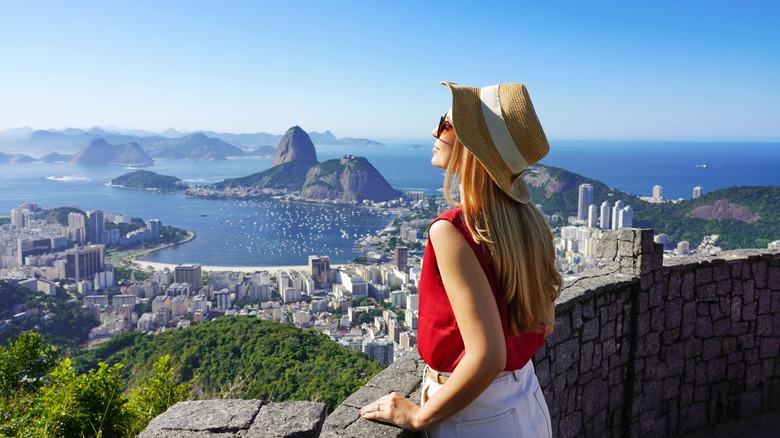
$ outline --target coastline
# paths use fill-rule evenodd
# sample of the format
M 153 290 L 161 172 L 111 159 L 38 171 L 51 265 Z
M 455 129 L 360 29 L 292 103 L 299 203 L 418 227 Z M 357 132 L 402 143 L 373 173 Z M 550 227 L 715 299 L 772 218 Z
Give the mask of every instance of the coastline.
M 112 265 L 116 266 L 120 265 L 125 266 L 131 266 L 135 264 L 140 264 L 141 260 L 138 260 L 139 258 L 167 248 L 177 246 L 186 243 L 195 239 L 198 235 L 193 231 L 187 230 L 187 237 L 182 241 L 173 243 L 169 243 L 152 248 L 137 250 L 133 250 L 125 252 L 121 252 L 112 257 L 109 261 Z
M 223 266 L 201 265 L 201 270 L 204 272 L 227 271 L 250 273 L 265 271 L 273 272 L 276 271 L 308 271 L 309 269 L 308 265 L 290 266 Z M 134 260 L 134 263 L 141 265 L 142 270 L 151 267 L 155 270 L 163 270 L 167 268 L 171 272 L 179 265 L 175 264 L 158 262 L 148 262 L 141 260 Z M 342 265 L 332 265 L 331 268 L 336 268 Z

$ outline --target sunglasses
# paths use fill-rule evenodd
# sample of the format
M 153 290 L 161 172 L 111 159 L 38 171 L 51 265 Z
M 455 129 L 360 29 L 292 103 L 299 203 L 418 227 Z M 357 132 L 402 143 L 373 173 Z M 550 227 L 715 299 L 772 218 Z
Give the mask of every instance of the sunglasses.
M 447 114 L 441 116 L 438 127 L 436 137 L 438 139 L 442 133 L 446 130 L 453 129 L 453 127 L 451 123 L 447 120 Z

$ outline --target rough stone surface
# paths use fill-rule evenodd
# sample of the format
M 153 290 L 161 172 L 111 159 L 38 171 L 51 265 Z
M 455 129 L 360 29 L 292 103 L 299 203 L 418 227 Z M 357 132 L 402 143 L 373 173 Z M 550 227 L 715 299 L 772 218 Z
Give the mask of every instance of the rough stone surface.
M 244 436 L 248 438 L 259 438 L 263 437 L 284 438 L 318 438 L 325 418 L 326 405 L 322 403 L 295 401 L 289 401 L 263 406 L 248 431 Z
M 164 413 L 153 419 L 147 427 L 146 431 L 165 430 L 210 431 L 220 432 L 235 431 L 242 429 L 248 429 L 259 410 L 262 403 L 261 400 L 209 400 L 180 402 L 172 406 Z

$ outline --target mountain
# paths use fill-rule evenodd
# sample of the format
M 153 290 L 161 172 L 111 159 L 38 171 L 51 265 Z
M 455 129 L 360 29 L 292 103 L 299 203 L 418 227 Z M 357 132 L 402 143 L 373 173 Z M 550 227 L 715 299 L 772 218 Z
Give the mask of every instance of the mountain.
M 385 145 L 379 142 L 363 138 L 359 138 L 345 137 L 338 140 L 328 129 L 323 133 L 313 132 L 309 133 L 312 141 L 315 145 L 328 146 L 332 145 L 362 147 L 385 147 Z
M 0 153 L 0 163 L 25 163 L 29 162 L 36 161 L 36 159 L 32 157 L 22 154 L 8 154 Z
M 149 166 L 154 164 L 154 162 L 141 147 L 138 143 L 131 143 L 120 145 L 112 145 L 101 138 L 91 142 L 89 145 L 81 150 L 72 158 L 71 163 L 85 165 L 103 165 L 113 163 L 140 166 Z
M 276 150 L 273 146 L 265 145 L 257 147 L 256 149 L 246 151 L 247 156 L 273 156 Z
M 144 146 L 152 157 L 157 158 L 182 159 L 205 160 L 214 161 L 226 159 L 226 157 L 239 157 L 247 155 L 244 151 L 217 138 L 211 138 L 202 133 L 194 133 L 178 139 L 166 139 L 159 137 L 147 140 Z
M 220 139 L 230 144 L 243 148 L 255 148 L 261 145 L 277 144 L 281 139 L 283 135 L 277 135 L 265 133 L 264 132 L 252 134 L 242 134 L 220 133 L 209 131 L 197 131 L 210 137 Z
M 307 133 L 297 125 L 288 129 L 277 146 L 272 163 L 272 167 L 289 162 L 296 161 L 303 165 L 311 165 L 318 164 L 315 147 Z
M 176 177 L 161 175 L 154 172 L 143 170 L 136 171 L 127 173 L 115 178 L 111 181 L 111 185 L 146 190 L 171 191 L 183 190 L 187 188 L 186 184 L 180 179 Z
M 385 201 L 402 196 L 400 192 L 394 189 L 390 185 L 365 157 L 350 156 L 318 163 L 314 145 L 307 133 L 298 126 L 293 126 L 285 133 L 276 149 L 271 168 L 245 177 L 228 179 L 211 186 L 217 189 L 236 188 L 271 189 L 292 192 L 305 199 L 314 200 L 337 200 L 342 202 Z
M 309 169 L 299 196 L 308 199 L 320 199 L 337 200 L 343 202 L 359 202 L 366 200 L 379 202 L 401 197 L 402 193 L 393 188 L 365 157 L 345 156 L 340 159 L 329 160 L 318 164 Z
M 40 161 L 48 163 L 59 162 L 69 162 L 73 157 L 73 155 L 67 154 L 54 153 L 50 153 L 40 157 Z

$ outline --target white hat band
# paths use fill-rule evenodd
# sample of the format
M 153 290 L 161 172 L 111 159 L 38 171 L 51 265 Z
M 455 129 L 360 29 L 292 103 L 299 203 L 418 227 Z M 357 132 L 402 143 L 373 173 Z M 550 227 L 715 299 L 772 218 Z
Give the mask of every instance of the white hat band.
M 485 121 L 490 135 L 500 155 L 504 162 L 513 174 L 518 174 L 529 167 L 528 163 L 517 147 L 506 125 L 501 108 L 499 93 L 499 85 L 484 87 L 480 89 L 480 95 L 483 117 Z

